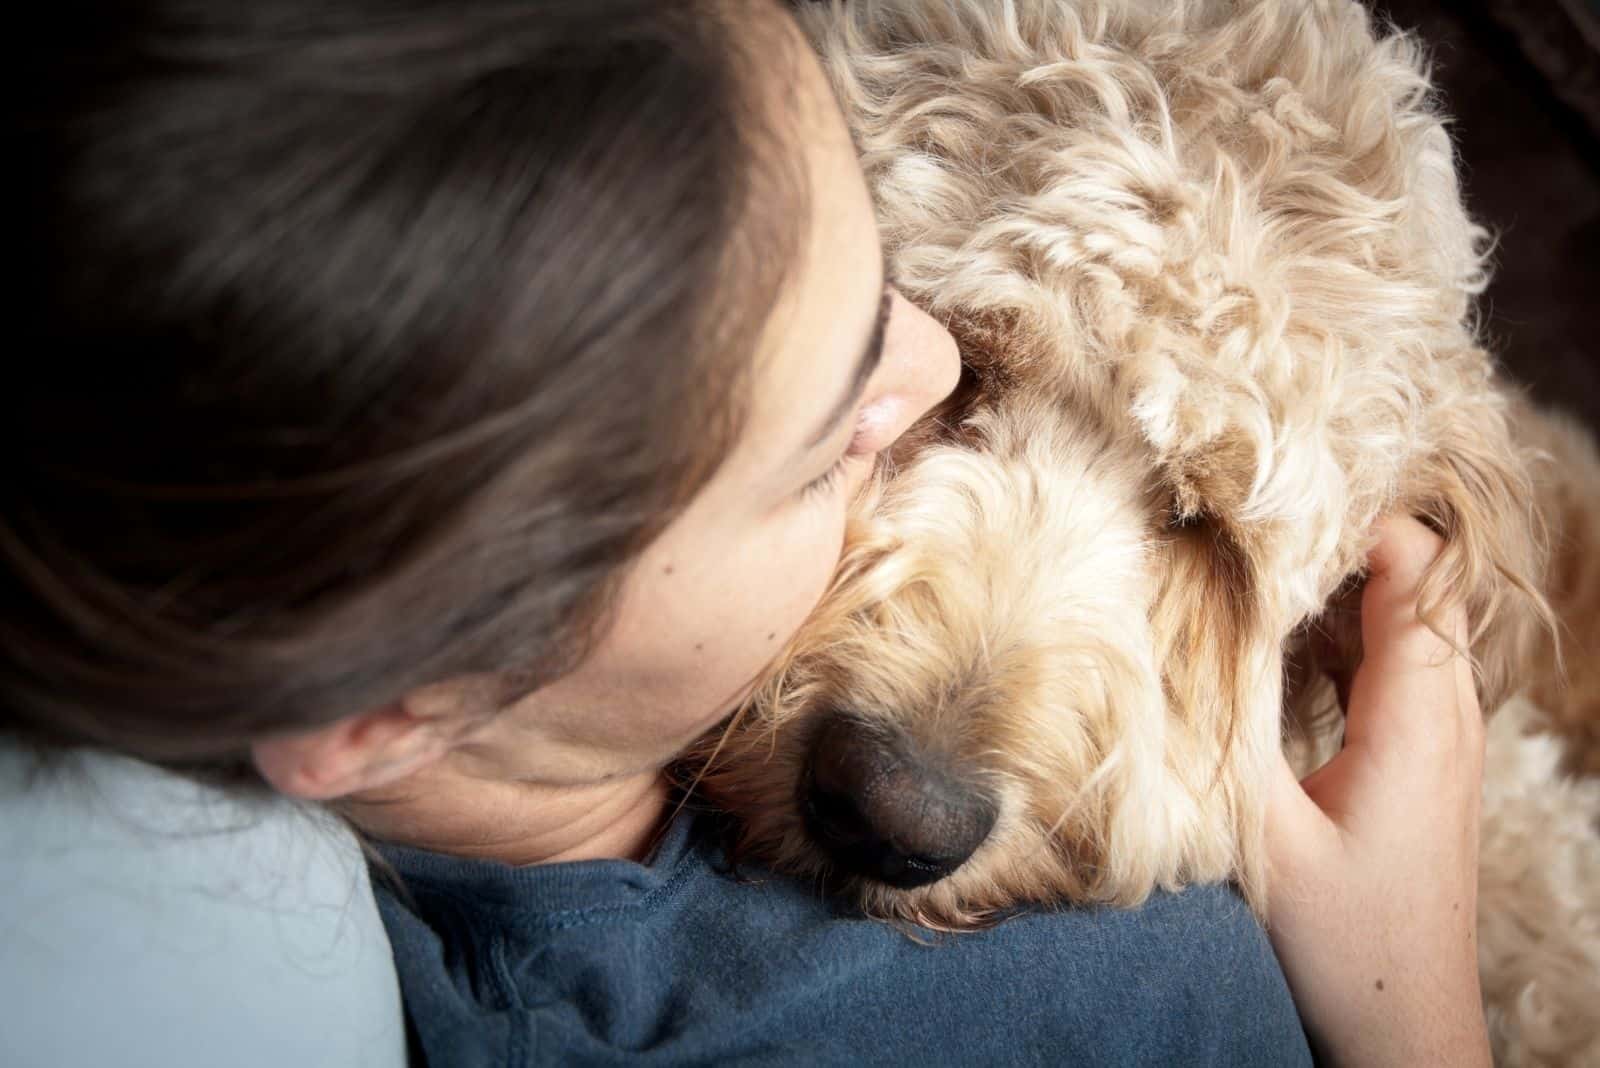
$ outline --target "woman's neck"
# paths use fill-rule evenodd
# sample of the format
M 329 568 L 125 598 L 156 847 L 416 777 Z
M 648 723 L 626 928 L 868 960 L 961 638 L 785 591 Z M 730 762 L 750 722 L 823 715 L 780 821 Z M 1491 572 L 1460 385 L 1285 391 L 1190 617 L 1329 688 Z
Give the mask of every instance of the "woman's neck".
M 514 865 L 611 858 L 641 860 L 646 857 L 667 814 L 669 790 L 663 773 L 650 770 L 625 778 L 577 787 L 477 779 L 463 774 L 448 759 L 393 786 L 346 798 L 335 806 L 362 831 L 387 842 L 461 857 L 495 860 Z

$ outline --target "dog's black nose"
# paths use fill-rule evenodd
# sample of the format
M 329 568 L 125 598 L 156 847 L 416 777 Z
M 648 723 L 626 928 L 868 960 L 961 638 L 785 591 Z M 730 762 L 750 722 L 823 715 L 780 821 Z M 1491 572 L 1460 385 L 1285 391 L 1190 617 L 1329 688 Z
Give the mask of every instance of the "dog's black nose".
M 848 715 L 834 715 L 820 731 L 812 747 L 802 800 L 809 832 L 843 870 L 899 888 L 920 887 L 946 877 L 966 861 L 989 834 L 997 817 L 997 806 L 985 793 L 913 754 L 910 746 L 888 731 Z

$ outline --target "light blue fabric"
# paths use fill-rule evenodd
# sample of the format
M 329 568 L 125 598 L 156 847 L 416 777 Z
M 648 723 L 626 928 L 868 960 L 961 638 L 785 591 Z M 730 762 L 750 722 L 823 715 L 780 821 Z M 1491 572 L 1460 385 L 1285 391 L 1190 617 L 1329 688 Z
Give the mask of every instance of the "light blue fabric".
M 33 777 L 30 757 L 0 742 L 0 1066 L 77 1066 L 280 1068 L 395 1068 L 405 1064 L 404 1020 L 390 948 L 376 911 L 361 852 L 350 833 L 326 813 L 283 800 L 239 801 L 138 762 L 108 755 L 73 754 L 59 769 Z

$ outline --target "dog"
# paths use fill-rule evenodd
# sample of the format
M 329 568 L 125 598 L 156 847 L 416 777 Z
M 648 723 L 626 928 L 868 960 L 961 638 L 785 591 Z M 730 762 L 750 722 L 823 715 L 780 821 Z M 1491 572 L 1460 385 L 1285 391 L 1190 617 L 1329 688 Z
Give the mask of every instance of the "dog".
M 730 727 L 709 738 L 685 766 L 699 791 L 736 819 L 738 853 L 843 885 L 870 914 L 946 931 L 983 925 L 1023 902 L 1135 905 L 1155 890 L 1229 879 L 1265 913 L 1264 799 L 1271 767 L 1285 745 L 1303 772 L 1338 748 L 1341 685 L 1361 657 L 1353 604 L 1375 520 L 1394 511 L 1421 517 L 1445 542 L 1421 589 L 1423 618 L 1464 606 L 1483 707 L 1490 710 L 1479 953 L 1495 1051 L 1504 1063 L 1600 1062 L 1600 784 L 1563 775 L 1600 766 L 1594 678 L 1563 691 L 1556 632 L 1597 637 L 1600 468 L 1591 441 L 1527 408 L 1496 375 L 1472 315 L 1487 278 L 1488 235 L 1464 211 L 1449 138 L 1414 39 L 1376 32 L 1370 14 L 1348 0 L 855 0 L 800 12 L 857 138 L 895 275 L 906 295 L 946 323 L 962 347 L 965 380 L 949 404 L 900 443 L 857 503 L 845 554 L 829 593 Z M 1568 587 L 1547 597 L 1546 569 Z

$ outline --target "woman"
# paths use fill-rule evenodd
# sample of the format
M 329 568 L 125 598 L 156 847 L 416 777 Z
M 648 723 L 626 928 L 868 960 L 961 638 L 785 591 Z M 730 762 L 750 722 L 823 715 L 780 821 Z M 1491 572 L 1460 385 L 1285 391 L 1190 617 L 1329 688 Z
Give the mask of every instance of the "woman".
M 331 804 L 382 846 L 404 886 L 379 892 L 413 1026 L 430 1063 L 764 1060 L 1303 1062 L 1305 1043 L 1265 940 L 1234 897 L 1215 887 L 1160 897 L 1141 910 L 1032 914 L 932 948 L 837 910 L 781 878 L 744 885 L 721 871 L 711 834 L 672 808 L 663 767 L 725 714 L 818 599 L 840 551 L 846 504 L 880 452 L 955 385 L 956 349 L 944 330 L 892 291 L 851 144 L 820 70 L 785 12 L 769 2 L 406 3 L 260 0 L 239 6 L 140 4 L 56 27 L 34 54 L 20 217 L 35 272 L 17 312 L 31 364 L 8 414 L 0 691 L 11 731 L 50 745 L 90 745 Z M 1273 814 L 1275 943 L 1311 1035 L 1338 1059 L 1485 1058 L 1471 943 L 1478 747 L 1470 683 L 1415 622 L 1415 577 L 1436 548 L 1416 523 L 1394 523 L 1381 543 L 1366 606 L 1370 661 L 1355 686 L 1348 750 L 1304 790 L 1287 776 Z

